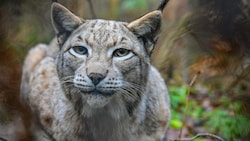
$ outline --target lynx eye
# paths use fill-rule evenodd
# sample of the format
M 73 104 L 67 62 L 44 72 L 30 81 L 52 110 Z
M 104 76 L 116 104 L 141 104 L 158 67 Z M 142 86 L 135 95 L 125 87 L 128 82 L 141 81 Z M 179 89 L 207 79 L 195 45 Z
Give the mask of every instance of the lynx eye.
M 131 53 L 131 51 L 123 48 L 119 48 L 121 49 L 116 49 L 113 54 L 114 57 L 123 57 Z
M 75 46 L 71 48 L 70 47 L 69 53 L 75 56 L 80 58 L 84 56 L 88 55 L 88 49 L 86 47 L 82 46 Z
M 73 48 L 74 52 L 81 55 L 85 55 L 88 54 L 88 51 L 86 47 L 80 46 L 76 46 L 74 47 Z

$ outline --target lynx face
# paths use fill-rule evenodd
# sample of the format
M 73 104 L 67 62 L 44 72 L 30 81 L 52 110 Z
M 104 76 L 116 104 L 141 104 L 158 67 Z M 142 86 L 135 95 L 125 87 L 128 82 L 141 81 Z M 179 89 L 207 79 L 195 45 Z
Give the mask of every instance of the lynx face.
M 136 105 L 140 100 L 147 81 L 148 70 L 150 63 L 150 55 L 153 49 L 153 44 L 155 41 L 155 35 L 158 31 L 160 26 L 160 11 L 154 11 L 133 22 L 129 23 L 101 20 L 84 20 L 77 17 L 61 5 L 56 3 L 52 8 L 52 18 L 55 29 L 57 33 L 59 44 L 61 49 L 57 59 L 59 77 L 62 82 L 62 85 L 68 99 L 70 99 L 81 114 L 90 115 L 94 113 L 93 111 L 101 108 L 110 107 L 107 109 L 116 109 L 117 111 L 130 110 L 133 108 L 125 105 Z M 125 109 L 119 107 L 126 107 Z M 117 107 L 112 107 L 116 105 Z
M 129 102 L 133 102 L 139 97 L 141 90 L 142 84 L 143 78 L 145 77 L 148 64 L 148 57 L 143 55 L 145 53 L 142 45 L 133 34 L 129 32 L 124 23 L 120 23 L 112 21 L 96 20 L 88 21 L 79 27 L 65 43 L 62 49 L 62 57 L 59 61 L 63 61 L 59 67 L 62 72 L 61 77 L 64 82 L 65 88 L 69 90 L 72 97 L 76 95 L 84 98 L 90 107 L 94 107 L 99 108 L 104 106 L 109 103 L 113 96 L 116 95 L 125 99 Z

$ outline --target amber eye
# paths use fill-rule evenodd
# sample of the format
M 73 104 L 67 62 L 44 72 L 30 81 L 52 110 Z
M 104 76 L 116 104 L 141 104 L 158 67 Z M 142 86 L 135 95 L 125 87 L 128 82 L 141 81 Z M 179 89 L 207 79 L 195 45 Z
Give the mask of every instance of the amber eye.
M 74 47 L 73 48 L 74 52 L 80 55 L 87 55 L 88 53 L 88 51 L 86 47 L 80 46 L 76 46 Z
M 122 48 L 115 50 L 113 54 L 114 57 L 123 57 L 129 54 L 131 51 L 123 48 Z

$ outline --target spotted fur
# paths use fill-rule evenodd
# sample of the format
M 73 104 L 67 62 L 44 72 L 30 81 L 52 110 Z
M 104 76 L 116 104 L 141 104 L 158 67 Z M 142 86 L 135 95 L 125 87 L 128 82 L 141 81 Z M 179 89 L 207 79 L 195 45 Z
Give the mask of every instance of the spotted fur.
M 164 81 L 157 70 L 150 63 L 150 54 L 152 53 L 160 27 L 161 19 L 161 11 L 156 10 L 130 23 L 97 19 L 98 20 L 85 20 L 76 16 L 64 7 L 57 3 L 53 3 L 52 8 L 52 20 L 58 38 L 49 45 L 39 44 L 30 50 L 24 62 L 21 89 L 22 100 L 30 107 L 34 115 L 33 130 L 34 136 L 34 140 L 55 140 L 62 141 L 66 140 L 83 141 L 155 141 L 164 140 L 170 115 L 169 100 L 167 90 Z

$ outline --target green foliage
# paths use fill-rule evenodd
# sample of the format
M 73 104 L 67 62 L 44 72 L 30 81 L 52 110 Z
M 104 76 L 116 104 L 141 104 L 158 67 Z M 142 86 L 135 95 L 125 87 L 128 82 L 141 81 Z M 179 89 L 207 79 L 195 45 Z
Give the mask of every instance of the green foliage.
M 176 118 L 175 118 L 173 119 L 172 119 L 170 123 L 170 127 L 174 129 L 180 129 L 182 126 L 182 121 Z
M 178 106 L 183 106 L 185 104 L 187 91 L 188 89 L 188 87 L 184 86 L 172 86 L 170 87 L 169 88 L 170 98 L 171 100 L 172 108 L 175 108 L 173 109 L 180 107 Z
M 173 86 L 169 87 L 170 98 L 172 111 L 171 110 L 172 118 L 170 122 L 170 127 L 176 129 L 180 129 L 182 126 L 182 114 L 184 110 L 186 98 L 186 94 L 187 94 L 188 87 L 184 86 Z
M 215 108 L 208 111 L 203 108 L 199 103 L 200 101 L 189 100 L 188 105 L 187 117 L 192 119 L 192 121 L 202 121 L 203 127 L 209 132 L 223 137 L 229 140 L 234 140 L 238 138 L 247 137 L 250 133 L 250 119 L 243 115 L 238 114 L 240 109 L 241 109 L 241 105 L 238 103 L 234 103 L 225 96 L 219 99 L 221 105 L 229 105 L 227 106 L 220 106 Z M 185 84 L 181 86 L 169 86 L 169 90 L 171 103 L 171 111 L 172 115 L 170 123 L 170 128 L 174 129 L 179 130 L 182 126 L 183 113 L 185 112 L 186 101 L 188 88 Z
M 246 117 L 242 115 L 239 114 L 235 115 L 230 112 L 230 111 L 222 109 L 216 109 L 212 111 L 205 114 L 206 117 L 207 115 L 207 121 L 205 125 L 210 128 L 207 128 L 212 132 L 218 133 L 228 139 L 233 140 L 236 138 L 241 137 L 246 137 L 250 132 L 250 120 Z
M 147 2 L 144 0 L 127 0 L 122 3 L 122 7 L 125 9 L 131 10 L 140 9 L 146 9 L 147 7 Z

